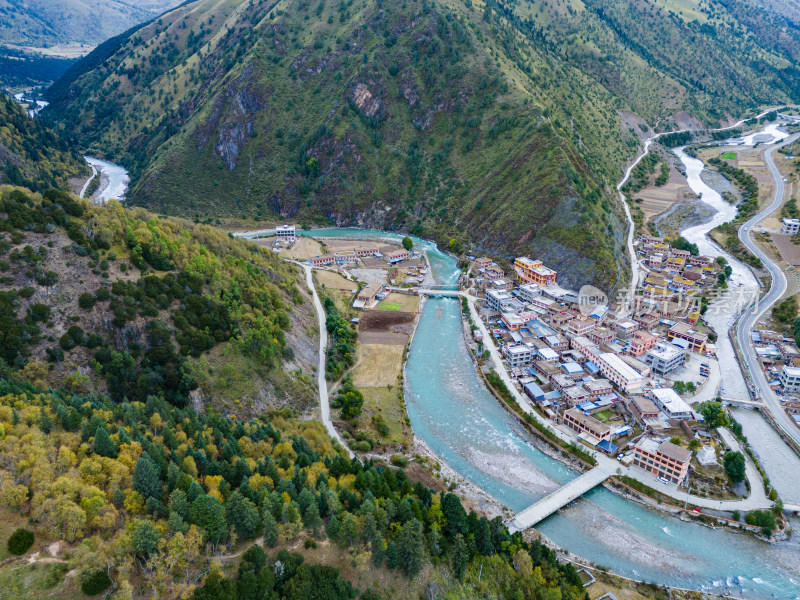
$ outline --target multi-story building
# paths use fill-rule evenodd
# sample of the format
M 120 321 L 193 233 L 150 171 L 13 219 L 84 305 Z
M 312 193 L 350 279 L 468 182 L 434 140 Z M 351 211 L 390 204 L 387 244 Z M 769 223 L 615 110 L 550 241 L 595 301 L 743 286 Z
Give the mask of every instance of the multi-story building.
M 576 408 L 571 408 L 564 413 L 563 422 L 572 429 L 581 433 L 587 433 L 591 435 L 599 441 L 607 440 L 611 441 L 611 428 L 595 418 L 585 414 L 580 410 Z
M 487 279 L 485 287 L 486 289 L 506 291 L 510 292 L 513 288 L 513 284 L 510 280 L 503 278 L 500 278 L 489 281 Z
M 642 374 L 637 371 L 615 354 L 607 352 L 599 355 L 598 366 L 602 375 L 623 391 L 627 393 L 637 391 L 642 388 L 643 380 Z
M 646 470 L 673 483 L 679 483 L 687 476 L 692 452 L 668 441 L 661 441 L 643 436 L 634 446 L 634 454 L 633 465 Z
M 594 343 L 598 345 L 607 344 L 613 341 L 614 337 L 613 332 L 609 329 L 605 327 L 599 327 L 589 332 L 588 336 L 592 341 Z
M 506 312 L 509 307 L 515 300 L 509 292 L 502 290 L 493 290 L 487 290 L 485 299 L 487 307 L 490 312 Z
M 788 366 L 784 366 L 779 374 L 779 379 L 785 390 L 792 393 L 800 392 L 800 368 Z
M 584 381 L 582 385 L 588 392 L 591 397 L 595 398 L 612 393 L 613 389 L 611 382 L 606 379 L 599 379 L 595 380 Z
M 596 324 L 596 320 L 579 317 L 571 320 L 568 324 L 568 333 L 573 336 L 585 336 L 595 328 Z
M 547 345 L 555 351 L 560 352 L 567 350 L 569 348 L 569 344 L 567 340 L 560 335 L 556 334 L 556 335 L 547 336 L 543 339 Z
M 633 356 L 637 357 L 643 355 L 655 345 L 657 340 L 657 337 L 647 332 L 637 331 L 633 336 L 630 344 L 629 353 Z
M 589 394 L 587 390 L 580 385 L 573 385 L 562 390 L 563 397 L 570 406 L 575 406 L 584 402 L 589 399 Z
M 651 396 L 654 404 L 661 410 L 662 410 L 669 419 L 680 420 L 687 420 L 692 419 L 694 415 L 690 406 L 671 388 L 656 388 L 651 391 Z
M 533 348 L 523 345 L 518 345 L 514 346 L 506 346 L 504 349 L 504 353 L 509 363 L 510 367 L 514 368 L 526 366 L 530 365 L 536 353 Z
M 669 341 L 672 341 L 674 338 L 683 339 L 687 341 L 691 350 L 698 353 L 702 353 L 705 349 L 705 345 L 708 338 L 707 334 L 693 330 L 687 323 L 677 323 L 669 329 L 667 336 Z
M 551 377 L 550 382 L 554 390 L 555 389 L 561 391 L 571 386 L 575 385 L 575 380 L 568 375 L 564 373 L 557 373 Z
M 482 257 L 475 259 L 474 264 L 477 270 L 482 269 L 489 266 L 494 262 L 489 258 L 485 257 Z
M 278 225 L 275 230 L 278 241 L 287 243 L 291 244 L 296 241 L 296 227 L 293 225 Z
M 533 300 L 541 295 L 541 289 L 539 285 L 534 283 L 529 283 L 519 286 L 515 291 L 516 295 L 523 301 L 530 304 Z
M 517 313 L 511 312 L 503 312 L 501 315 L 501 319 L 508 329 L 510 331 L 518 331 L 524 324 L 524 322 Z
M 617 338 L 624 341 L 630 339 L 633 335 L 638 329 L 638 324 L 628 319 L 624 319 L 616 323 Z
M 483 273 L 483 277 L 490 281 L 500 278 L 504 278 L 505 274 L 502 268 L 497 265 L 491 265 L 485 268 Z
M 794 218 L 783 218 L 781 226 L 781 233 L 789 235 L 797 235 L 800 231 L 800 219 Z
M 520 281 L 526 283 L 536 283 L 540 285 L 547 285 L 555 282 L 557 272 L 544 266 L 541 260 L 533 260 L 527 257 L 519 257 L 515 259 L 514 266 L 515 273 Z
M 645 353 L 644 362 L 651 367 L 652 371 L 659 375 L 666 375 L 683 365 L 685 353 L 682 349 L 672 344 L 660 342 Z

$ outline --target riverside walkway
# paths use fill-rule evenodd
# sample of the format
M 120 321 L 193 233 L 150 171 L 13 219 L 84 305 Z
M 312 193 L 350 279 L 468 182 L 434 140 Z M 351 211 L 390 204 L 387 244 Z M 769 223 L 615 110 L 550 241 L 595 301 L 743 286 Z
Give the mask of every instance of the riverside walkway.
M 596 467 L 561 487 L 536 503 L 516 515 L 508 524 L 508 528 L 511 533 L 524 530 L 535 525 L 544 519 L 608 479 L 612 474 L 600 467 Z

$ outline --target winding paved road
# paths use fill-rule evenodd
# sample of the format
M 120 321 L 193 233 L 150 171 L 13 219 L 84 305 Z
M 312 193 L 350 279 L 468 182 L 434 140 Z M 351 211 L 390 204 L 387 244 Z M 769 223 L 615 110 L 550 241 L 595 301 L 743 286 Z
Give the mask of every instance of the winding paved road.
M 631 282 L 626 292 L 625 302 L 617 310 L 618 316 L 623 317 L 627 316 L 633 304 L 640 277 L 640 266 L 635 247 L 635 225 L 626 196 L 622 190 L 630 178 L 633 170 L 647 155 L 653 142 L 665 135 L 676 133 L 696 132 L 696 129 L 684 129 L 657 133 L 645 140 L 643 150 L 627 168 L 622 179 L 618 182 L 616 189 L 623 206 L 628 223 L 628 227 L 626 243 L 631 267 Z M 731 125 L 725 127 L 708 130 L 713 132 L 732 130 L 744 124 L 747 119 L 742 119 Z M 760 118 L 773 111 L 789 107 L 783 106 L 768 109 L 752 118 Z
M 756 354 L 750 335 L 753 328 L 764 313 L 768 310 L 780 299 L 787 289 L 787 281 L 782 269 L 769 258 L 750 237 L 751 229 L 780 206 L 784 196 L 784 184 L 783 179 L 773 160 L 773 155 L 776 150 L 796 140 L 799 136 L 795 135 L 788 138 L 782 143 L 769 148 L 764 154 L 765 161 L 776 184 L 774 198 L 771 204 L 741 226 L 737 235 L 745 246 L 762 261 L 770 273 L 772 282 L 769 291 L 755 306 L 744 312 L 739 321 L 736 332 L 737 342 L 741 350 L 745 365 L 762 400 L 773 417 L 783 431 L 800 445 L 800 430 L 784 411 L 776 394 L 771 390 Z
M 321 419 L 331 437 L 339 442 L 352 459 L 355 455 L 344 442 L 333 425 L 330 414 L 329 398 L 326 377 L 326 361 L 327 339 L 326 319 L 325 312 L 313 282 L 312 271 L 312 266 L 307 264 L 294 262 L 304 269 L 308 287 L 312 294 L 314 304 L 318 319 L 320 343 L 319 348 L 318 381 L 321 415 Z

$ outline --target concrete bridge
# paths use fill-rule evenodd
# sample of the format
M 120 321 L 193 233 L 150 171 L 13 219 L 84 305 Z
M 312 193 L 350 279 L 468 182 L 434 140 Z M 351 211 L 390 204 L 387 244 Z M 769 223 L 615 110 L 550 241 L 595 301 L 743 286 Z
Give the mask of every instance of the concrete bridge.
M 600 467 L 595 467 L 516 515 L 508 524 L 508 528 L 511 533 L 524 530 L 533 526 L 603 482 L 612 475 Z
M 420 295 L 434 296 L 449 297 L 454 297 L 463 296 L 464 294 L 456 289 L 444 289 L 426 288 L 422 288 L 418 290 Z
M 735 406 L 750 407 L 765 407 L 764 402 L 760 401 L 751 400 L 745 399 L 737 399 L 724 397 L 720 397 L 720 400 L 728 403 Z

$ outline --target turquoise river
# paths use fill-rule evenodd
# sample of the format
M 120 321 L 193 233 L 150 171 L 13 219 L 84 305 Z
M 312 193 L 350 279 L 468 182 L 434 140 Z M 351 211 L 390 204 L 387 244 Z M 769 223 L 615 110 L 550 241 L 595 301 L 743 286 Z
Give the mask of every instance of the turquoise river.
M 425 302 L 406 365 L 406 403 L 414 433 L 457 473 L 512 510 L 519 511 L 578 475 L 571 469 L 534 448 L 528 441 L 529 436 L 487 391 L 473 366 L 463 335 L 459 302 L 453 299 L 430 299 Z M 536 528 L 558 546 L 629 578 L 745 598 L 800 599 L 800 542 L 793 539 L 769 545 L 750 536 L 682 521 L 622 498 L 600 487 L 539 524 Z M 424 240 L 414 239 L 416 247 L 426 247 L 433 275 L 439 284 L 453 283 L 458 275 L 455 259 Z M 391 233 L 358 229 L 327 229 L 304 233 L 321 237 L 374 238 L 397 238 Z

